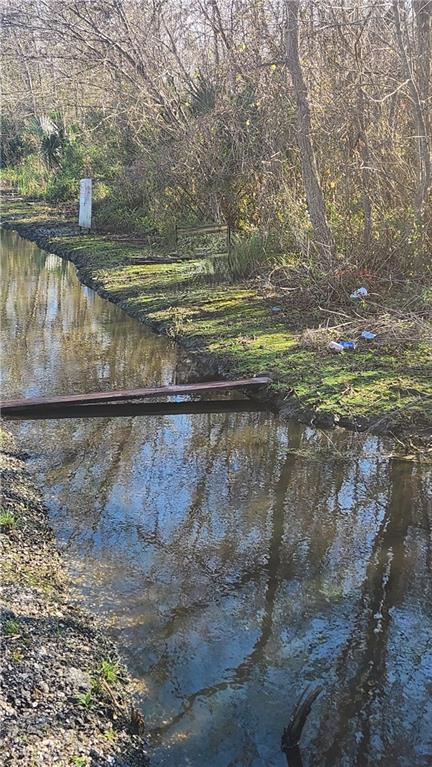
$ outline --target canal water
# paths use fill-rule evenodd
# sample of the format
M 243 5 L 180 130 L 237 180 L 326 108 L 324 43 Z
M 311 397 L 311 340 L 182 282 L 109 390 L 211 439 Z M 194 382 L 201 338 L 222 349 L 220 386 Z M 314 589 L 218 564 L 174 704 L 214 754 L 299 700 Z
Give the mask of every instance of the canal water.
M 431 470 L 427 466 L 391 457 L 393 444 L 375 436 L 350 434 L 341 430 L 324 432 L 278 419 L 271 411 L 210 414 L 11 422 L 41 484 L 53 526 L 67 562 L 88 606 L 102 615 L 108 632 L 117 640 L 131 672 L 152 741 L 152 767 L 281 767 L 287 763 L 280 751 L 280 738 L 296 700 L 308 685 L 323 687 L 302 734 L 302 755 L 304 767 L 424 766 L 432 764 Z M 193 363 L 171 340 L 157 336 L 79 283 L 73 266 L 9 232 L 2 232 L 2 273 L 3 397 L 67 393 L 193 380 Z

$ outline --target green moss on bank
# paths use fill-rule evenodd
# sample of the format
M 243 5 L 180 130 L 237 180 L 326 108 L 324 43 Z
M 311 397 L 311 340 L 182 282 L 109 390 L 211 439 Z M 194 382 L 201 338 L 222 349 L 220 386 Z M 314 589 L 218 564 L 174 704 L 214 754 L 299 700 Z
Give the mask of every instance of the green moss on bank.
M 430 428 L 432 424 L 432 350 L 426 341 L 409 341 L 400 346 L 371 345 L 358 348 L 355 353 L 334 356 L 328 353 L 325 343 L 322 349 L 307 348 L 300 343 L 300 331 L 326 320 L 329 315 L 319 309 L 303 314 L 296 303 L 275 314 L 271 307 L 280 302 L 277 295 L 268 300 L 254 283 L 225 283 L 204 278 L 210 267 L 205 258 L 170 263 L 136 264 L 137 259 L 163 256 L 150 247 L 119 242 L 101 234 L 82 235 L 75 226 L 60 226 L 56 212 L 45 205 L 11 201 L 4 204 L 4 220 L 18 220 L 20 225 L 35 226 L 30 236 L 45 236 L 44 244 L 52 250 L 71 258 L 79 268 L 81 277 L 140 319 L 151 323 L 199 352 L 215 354 L 224 370 L 234 377 L 271 372 L 274 393 L 307 412 L 338 415 L 347 422 L 366 419 L 368 423 L 380 423 L 391 429 Z M 54 221 L 57 228 L 49 230 Z

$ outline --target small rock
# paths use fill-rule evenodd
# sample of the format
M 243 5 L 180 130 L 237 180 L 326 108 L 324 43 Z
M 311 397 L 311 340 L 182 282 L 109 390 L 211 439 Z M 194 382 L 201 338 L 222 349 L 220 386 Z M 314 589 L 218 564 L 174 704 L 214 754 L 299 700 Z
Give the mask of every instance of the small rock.
M 90 675 L 82 670 L 77 668 L 71 667 L 68 671 L 66 678 L 69 683 L 71 683 L 74 688 L 79 689 L 88 689 L 90 686 Z

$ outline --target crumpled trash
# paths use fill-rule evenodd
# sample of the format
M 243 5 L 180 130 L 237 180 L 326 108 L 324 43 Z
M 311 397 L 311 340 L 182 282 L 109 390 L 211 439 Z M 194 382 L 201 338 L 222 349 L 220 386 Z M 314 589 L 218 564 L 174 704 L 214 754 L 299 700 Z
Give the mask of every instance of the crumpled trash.
M 344 347 L 340 344 L 334 341 L 331 341 L 328 345 L 329 350 L 330 350 L 334 353 L 341 353 L 344 351 Z
M 358 299 L 366 297 L 368 294 L 367 288 L 363 287 L 358 287 L 350 296 L 351 299 Z
M 342 340 L 340 339 L 337 343 L 338 343 L 338 345 L 342 346 L 344 350 L 353 351 L 356 347 L 356 343 L 353 341 L 346 340 Z
M 361 334 L 361 338 L 368 341 L 372 340 L 376 338 L 376 334 L 370 331 L 366 330 L 363 330 Z

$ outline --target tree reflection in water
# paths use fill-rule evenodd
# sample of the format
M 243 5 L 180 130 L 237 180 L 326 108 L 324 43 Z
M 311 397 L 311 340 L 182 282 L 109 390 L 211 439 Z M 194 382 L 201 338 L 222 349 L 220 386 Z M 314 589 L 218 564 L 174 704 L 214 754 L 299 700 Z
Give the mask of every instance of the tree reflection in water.
M 122 645 L 131 670 L 142 685 L 141 699 L 154 746 L 153 765 L 286 765 L 279 739 L 300 693 L 310 682 L 324 687 L 306 724 L 301 743 L 304 766 L 424 765 L 432 763 L 431 530 L 431 474 L 426 467 L 386 457 L 390 448 L 379 438 L 335 432 L 325 435 L 294 423 L 287 424 L 266 413 L 223 413 L 176 416 L 14 423 L 42 481 L 55 529 L 89 604 L 101 612 Z M 2 319 L 6 365 L 3 390 L 9 397 L 47 392 L 57 393 L 185 380 L 194 373 L 185 354 L 165 339 L 156 337 L 78 283 L 71 266 L 6 233 L 2 294 Z

